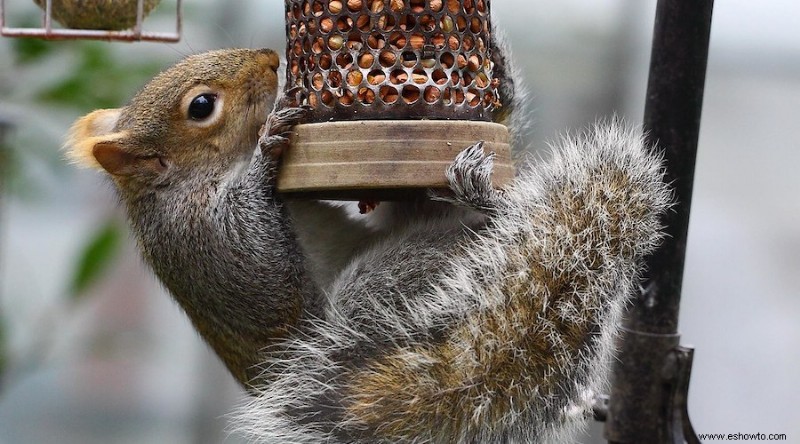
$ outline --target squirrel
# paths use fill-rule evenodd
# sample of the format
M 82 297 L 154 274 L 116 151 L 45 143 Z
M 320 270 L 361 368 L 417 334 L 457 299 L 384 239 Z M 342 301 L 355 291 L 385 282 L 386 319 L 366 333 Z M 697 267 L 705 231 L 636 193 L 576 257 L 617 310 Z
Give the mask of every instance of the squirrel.
M 485 153 L 481 141 L 464 149 L 446 171 L 451 194 L 436 193 L 418 202 L 381 204 L 367 219 L 353 219 L 344 209 L 316 201 L 289 201 L 276 192 L 276 174 L 293 125 L 302 121 L 305 111 L 276 98 L 279 56 L 271 50 L 230 49 L 192 55 L 155 77 L 124 108 L 94 111 L 73 124 L 65 144 L 70 157 L 79 164 L 100 169 L 110 177 L 125 207 L 142 256 L 230 371 L 252 395 L 236 414 L 234 428 L 257 442 L 328 443 L 542 443 L 567 441 L 586 422 L 592 395 L 601 391 L 611 358 L 619 317 L 637 285 L 643 257 L 656 247 L 661 237 L 659 215 L 671 205 L 660 158 L 647 150 L 641 133 L 614 120 L 557 143 L 549 160 L 521 162 L 516 179 L 500 191 L 491 187 L 492 153 Z

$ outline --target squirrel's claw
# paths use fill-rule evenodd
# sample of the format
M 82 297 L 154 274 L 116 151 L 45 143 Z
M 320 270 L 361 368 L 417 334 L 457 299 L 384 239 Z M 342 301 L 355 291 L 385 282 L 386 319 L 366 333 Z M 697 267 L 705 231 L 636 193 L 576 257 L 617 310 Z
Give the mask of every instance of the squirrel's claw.
M 491 212 L 496 209 L 500 193 L 493 188 L 491 177 L 495 155 L 495 152 L 484 153 L 484 142 L 480 141 L 461 151 L 445 172 L 449 187 L 453 193 L 452 197 L 441 194 L 432 194 L 431 198 L 435 200 L 447 201 L 460 205 L 470 207 L 483 212 Z
M 300 106 L 280 109 L 272 112 L 267 118 L 266 124 L 267 128 L 266 132 L 267 136 L 278 135 L 284 135 L 290 131 L 292 127 L 300 123 L 305 116 L 309 112 L 311 108 L 307 106 Z
M 289 138 L 277 135 L 273 135 L 260 138 L 259 145 L 262 153 L 266 154 L 271 158 L 276 161 L 282 157 L 284 152 L 288 147 L 289 143 Z
M 298 107 L 301 102 L 306 99 L 307 95 L 305 92 L 305 88 L 301 86 L 296 86 L 285 91 L 281 96 L 276 103 L 275 109 L 280 109 Z
M 307 106 L 278 109 L 269 114 L 264 125 L 259 132 L 259 146 L 263 153 L 269 155 L 272 159 L 277 160 L 281 158 L 284 152 L 288 147 L 289 143 L 289 133 L 294 126 L 301 122 L 311 108 Z

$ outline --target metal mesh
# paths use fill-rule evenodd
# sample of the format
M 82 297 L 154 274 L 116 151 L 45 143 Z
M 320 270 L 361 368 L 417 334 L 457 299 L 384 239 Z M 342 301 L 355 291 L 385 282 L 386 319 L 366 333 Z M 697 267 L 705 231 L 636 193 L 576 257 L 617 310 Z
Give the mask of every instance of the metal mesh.
M 302 94 L 295 100 L 312 106 L 311 121 L 433 118 L 440 119 L 489 120 L 492 109 L 496 106 L 498 80 L 492 78 L 490 11 L 490 0 L 286 0 L 287 59 L 287 93 L 296 87 L 302 87 Z

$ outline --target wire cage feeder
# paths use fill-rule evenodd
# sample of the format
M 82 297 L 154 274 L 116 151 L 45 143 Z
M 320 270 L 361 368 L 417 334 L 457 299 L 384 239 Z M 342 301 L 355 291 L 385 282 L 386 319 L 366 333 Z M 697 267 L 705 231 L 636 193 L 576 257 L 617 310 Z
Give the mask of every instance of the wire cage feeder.
M 496 153 L 493 181 L 497 187 L 509 181 L 514 174 L 507 127 L 491 122 L 493 109 L 501 106 L 497 79 L 493 74 L 490 0 L 285 0 L 287 48 L 286 92 L 293 103 L 310 106 L 306 121 L 293 131 L 292 146 L 284 158 L 278 181 L 279 191 L 311 197 L 382 200 L 407 197 L 427 188 L 447 188 L 445 170 L 461 150 L 478 141 L 484 141 L 486 150 Z
M 7 26 L 6 17 L 6 0 L 0 0 L 0 35 L 8 37 L 19 37 L 40 38 L 52 40 L 81 39 L 88 39 L 114 41 L 139 41 L 176 42 L 180 40 L 182 24 L 181 0 L 176 0 L 175 32 L 152 32 L 143 30 L 143 22 L 148 12 L 158 4 L 160 0 L 130 0 L 126 2 L 107 2 L 92 11 L 102 20 L 116 20 L 119 25 L 97 27 L 109 29 L 96 29 L 92 26 L 71 23 L 69 18 L 64 19 L 64 15 L 69 14 L 60 10 L 62 6 L 66 12 L 68 0 L 34 0 L 42 9 L 42 15 L 41 26 L 24 28 Z M 60 22 L 64 27 L 54 26 L 54 21 Z M 68 13 L 75 13 L 75 8 Z M 93 9 L 87 6 L 83 9 Z M 125 16 L 118 16 L 121 12 Z

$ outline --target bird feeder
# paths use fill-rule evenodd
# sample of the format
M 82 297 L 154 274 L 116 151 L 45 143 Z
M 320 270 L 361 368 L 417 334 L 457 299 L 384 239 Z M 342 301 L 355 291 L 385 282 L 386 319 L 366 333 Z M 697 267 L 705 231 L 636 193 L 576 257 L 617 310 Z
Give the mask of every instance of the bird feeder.
M 311 107 L 306 121 L 295 129 L 277 181 L 280 192 L 315 197 L 353 199 L 386 199 L 406 196 L 425 189 L 446 187 L 445 169 L 461 150 L 478 141 L 485 141 L 487 150 L 496 153 L 493 182 L 500 187 L 515 175 L 510 154 L 508 130 L 505 126 L 490 122 L 492 111 L 499 106 L 498 81 L 493 75 L 490 5 L 489 0 L 286 0 L 287 70 L 286 92 L 291 103 Z
M 175 32 L 149 32 L 143 30 L 143 22 L 148 13 L 158 5 L 161 0 L 118 0 L 114 1 L 102 0 L 33 0 L 42 10 L 42 21 L 40 27 L 28 28 L 6 27 L 6 0 L 0 0 L 0 34 L 9 37 L 33 37 L 53 40 L 76 39 L 90 39 L 114 41 L 147 41 L 176 42 L 180 40 L 181 30 L 181 0 L 176 0 L 176 15 Z M 54 22 L 60 23 L 63 27 L 58 27 Z

